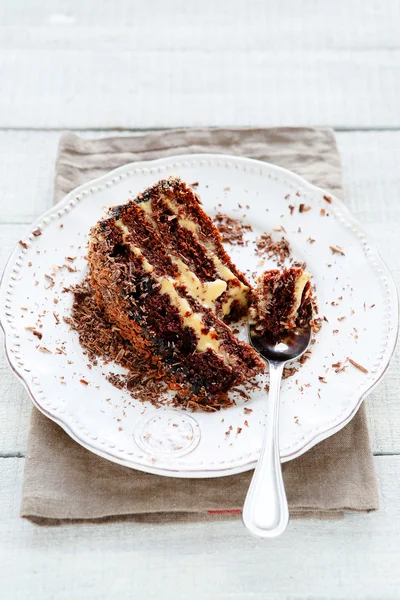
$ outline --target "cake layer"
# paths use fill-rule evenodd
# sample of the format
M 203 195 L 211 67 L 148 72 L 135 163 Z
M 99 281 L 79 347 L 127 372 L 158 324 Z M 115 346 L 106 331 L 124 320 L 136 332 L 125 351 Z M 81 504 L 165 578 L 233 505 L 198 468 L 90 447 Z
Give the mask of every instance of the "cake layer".
M 258 279 L 252 306 L 250 310 L 251 322 L 256 332 L 260 335 L 267 333 L 277 336 L 281 334 L 286 330 L 305 325 L 310 319 L 309 309 L 312 293 L 310 280 L 311 275 L 300 268 L 292 267 L 281 271 L 275 269 L 264 272 Z
M 108 217 L 92 228 L 89 251 L 90 276 L 98 304 L 103 308 L 110 321 L 116 323 L 124 336 L 168 379 L 178 385 L 180 389 L 200 397 L 206 394 L 224 394 L 234 385 L 262 370 L 264 365 L 252 348 L 236 339 L 229 328 L 218 316 L 230 319 L 246 312 L 250 297 L 250 285 L 232 263 L 222 246 L 219 235 L 210 218 L 205 214 L 193 192 L 176 177 L 160 182 L 126 204 L 111 209 Z
M 157 246 L 156 253 L 162 244 L 176 268 L 175 274 L 187 288 L 190 293 L 202 301 L 208 300 L 209 308 L 213 309 L 219 317 L 227 321 L 236 319 L 247 312 L 250 301 L 250 286 L 245 277 L 235 266 L 222 246 L 221 237 L 211 218 L 201 208 L 199 196 L 177 177 L 171 177 L 166 180 L 162 180 L 139 195 L 134 200 L 113 209 L 112 214 L 116 219 L 116 225 L 120 227 L 125 235 L 124 226 L 132 229 L 134 221 L 140 224 L 141 231 L 135 236 L 136 240 L 140 235 L 140 243 L 137 247 L 144 257 L 152 264 L 148 257 L 152 252 L 153 245 Z M 152 237 L 146 240 L 145 230 Z

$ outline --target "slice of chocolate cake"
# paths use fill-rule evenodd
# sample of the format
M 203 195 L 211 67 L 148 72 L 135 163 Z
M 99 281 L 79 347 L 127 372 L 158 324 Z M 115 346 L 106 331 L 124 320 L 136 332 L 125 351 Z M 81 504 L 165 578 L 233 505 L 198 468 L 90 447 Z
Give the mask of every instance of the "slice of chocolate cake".
M 196 397 L 225 394 L 233 386 L 263 370 L 264 364 L 253 349 L 243 342 L 237 340 L 222 319 L 236 319 L 247 311 L 251 292 L 249 283 L 233 264 L 223 248 L 219 234 L 212 221 L 201 208 L 198 196 L 178 178 L 172 177 L 156 184 L 126 204 L 110 209 L 108 216 L 99 222 L 91 231 L 88 257 L 91 283 L 95 291 L 95 299 L 109 320 L 117 325 L 120 332 L 157 370 L 183 394 L 190 394 Z
M 288 330 L 297 327 L 305 326 L 311 319 L 310 306 L 312 294 L 310 279 L 311 275 L 300 268 L 292 267 L 284 270 L 272 270 L 266 271 L 258 278 L 254 298 L 253 305 L 250 310 L 251 322 L 255 330 L 260 336 L 269 333 L 276 337 Z

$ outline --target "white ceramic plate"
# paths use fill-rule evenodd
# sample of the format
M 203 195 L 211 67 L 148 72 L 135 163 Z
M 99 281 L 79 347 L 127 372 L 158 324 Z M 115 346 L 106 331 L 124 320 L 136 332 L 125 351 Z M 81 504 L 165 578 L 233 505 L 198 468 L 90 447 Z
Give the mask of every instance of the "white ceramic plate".
M 178 409 L 154 407 L 131 399 L 128 394 L 113 387 L 103 375 L 110 370 L 121 371 L 114 365 L 89 368 L 75 333 L 70 331 L 63 319 L 70 311 L 72 296 L 61 288 L 80 282 L 86 269 L 85 246 L 88 230 L 104 213 L 104 207 L 122 203 L 162 177 L 177 173 L 188 183 L 199 181 L 198 191 L 207 212 L 213 216 L 218 209 L 234 217 L 246 214 L 245 221 L 253 226 L 247 247 L 227 247 L 239 268 L 253 272 L 274 266 L 271 260 L 262 265 L 253 248 L 256 236 L 283 226 L 296 259 L 306 262 L 316 284 L 321 315 L 328 319 L 317 336 L 311 359 L 304 364 L 296 375 L 283 381 L 280 426 L 281 458 L 285 461 L 299 456 L 318 442 L 338 431 L 354 416 L 363 398 L 379 380 L 387 367 L 395 346 L 398 323 L 397 295 L 393 281 L 371 240 L 341 202 L 292 173 L 276 166 L 244 158 L 215 155 L 189 155 L 126 165 L 73 191 L 33 225 L 22 240 L 27 248 L 18 243 L 5 270 L 0 293 L 0 313 L 10 365 L 23 381 L 34 403 L 43 413 L 63 427 L 77 442 L 99 455 L 121 464 L 157 474 L 184 477 L 212 477 L 236 473 L 253 468 L 258 458 L 266 418 L 264 394 L 256 390 L 246 405 L 239 397 L 237 406 L 217 413 L 191 413 Z M 350 365 L 345 372 L 337 373 L 331 365 L 350 357 L 369 371 L 364 373 Z M 66 264 L 65 256 L 75 257 L 76 273 L 63 268 L 52 274 L 53 266 Z M 26 327 L 35 327 L 40 313 L 43 337 L 40 341 Z M 341 247 L 346 255 L 333 254 L 329 246 Z M 312 208 L 300 214 L 298 209 L 300 202 Z M 51 287 L 46 274 L 52 275 L 55 285 Z M 38 227 L 43 232 L 39 237 L 32 234 Z M 51 353 L 40 351 L 37 346 L 46 347 Z M 288 204 L 296 206 L 291 216 Z M 272 232 L 279 240 L 282 232 Z M 320 216 L 322 207 L 329 215 Z

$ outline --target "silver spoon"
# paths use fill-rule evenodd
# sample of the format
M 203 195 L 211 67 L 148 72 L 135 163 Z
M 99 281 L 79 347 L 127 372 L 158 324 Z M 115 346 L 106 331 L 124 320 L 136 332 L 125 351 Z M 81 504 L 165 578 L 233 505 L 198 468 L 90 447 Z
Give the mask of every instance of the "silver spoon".
M 277 339 L 270 335 L 257 336 L 250 324 L 249 329 L 249 339 L 251 344 L 255 349 L 269 365 L 270 373 L 270 386 L 268 398 L 268 418 L 261 453 L 246 498 L 243 510 L 243 522 L 250 532 L 260 537 L 275 537 L 283 533 L 287 526 L 289 518 L 288 508 L 282 473 L 279 449 L 279 401 L 281 380 L 284 366 L 287 362 L 300 357 L 307 349 L 311 341 L 312 331 L 310 326 L 289 330 L 284 337 Z

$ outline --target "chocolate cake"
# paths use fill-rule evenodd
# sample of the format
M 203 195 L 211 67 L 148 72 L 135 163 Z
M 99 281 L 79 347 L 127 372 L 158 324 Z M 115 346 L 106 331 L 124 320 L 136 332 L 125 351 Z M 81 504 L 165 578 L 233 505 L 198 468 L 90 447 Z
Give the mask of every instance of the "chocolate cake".
M 256 332 L 260 335 L 269 333 L 275 336 L 280 336 L 287 330 L 306 325 L 311 319 L 311 301 L 312 293 L 310 280 L 311 275 L 300 268 L 293 267 L 283 270 L 267 270 L 257 279 L 257 286 L 254 293 L 254 301 L 250 312 L 251 322 Z
M 150 364 L 182 395 L 190 395 L 199 398 L 209 395 L 224 395 L 232 387 L 263 370 L 263 362 L 247 344 L 236 339 L 224 321 L 236 320 L 247 312 L 251 297 L 250 285 L 232 262 L 223 248 L 219 232 L 201 207 L 199 197 L 176 176 L 159 182 L 125 204 L 110 209 L 108 215 L 91 230 L 88 256 L 90 280 L 98 306 L 103 310 L 106 317 Z

